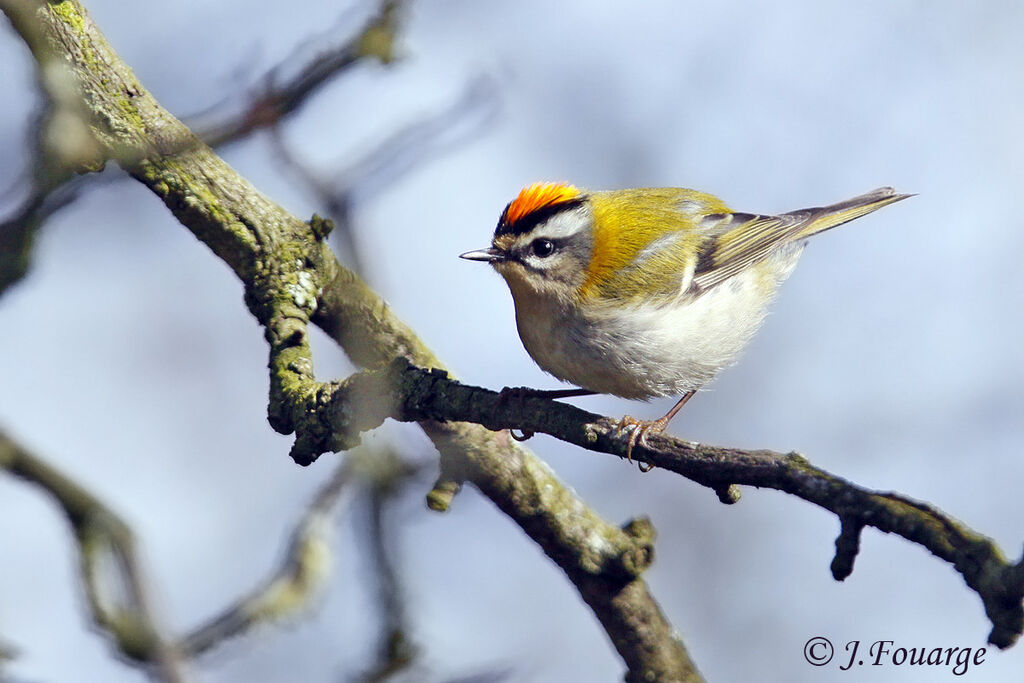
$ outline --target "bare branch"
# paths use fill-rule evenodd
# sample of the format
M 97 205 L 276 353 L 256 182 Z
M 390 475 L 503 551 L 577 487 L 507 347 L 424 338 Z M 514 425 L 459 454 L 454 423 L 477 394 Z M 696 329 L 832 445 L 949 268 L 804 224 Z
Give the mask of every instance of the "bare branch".
M 336 514 L 342 495 L 352 478 L 351 462 L 347 459 L 320 490 L 300 522 L 293 531 L 286 556 L 280 567 L 265 583 L 184 638 L 177 648 L 190 657 L 204 653 L 227 640 L 261 624 L 280 620 L 305 608 L 317 596 L 329 573 L 333 552 L 331 539 L 333 527 L 331 523 Z
M 363 527 L 362 541 L 370 568 L 369 572 L 375 584 L 380 627 L 374 663 L 356 680 L 372 683 L 386 680 L 411 666 L 418 654 L 418 649 L 411 640 L 405 606 L 405 598 L 399 571 L 394 556 L 394 548 L 389 541 L 394 538 L 394 529 L 388 524 L 387 513 L 396 496 L 407 482 L 424 468 L 407 463 L 392 448 L 377 448 L 372 452 L 360 451 L 360 470 L 369 484 L 366 505 L 367 522 Z
M 868 490 L 814 466 L 800 454 L 709 446 L 661 434 L 651 434 L 647 446 L 640 443 L 633 449 L 632 458 L 676 473 L 714 490 L 725 503 L 737 502 L 736 484 L 775 489 L 797 496 L 837 515 L 842 525 L 831 570 L 836 580 L 844 580 L 852 571 L 862 529 L 867 526 L 898 535 L 929 550 L 934 555 L 952 564 L 980 597 L 993 627 L 988 640 L 1002 649 L 1014 644 L 1024 630 L 1024 560 L 1010 563 L 994 542 L 931 506 L 896 493 Z M 402 421 L 438 420 L 476 423 L 495 430 L 516 428 L 528 433 L 541 432 L 592 451 L 626 457 L 629 431 L 621 429 L 619 421 L 543 398 L 530 397 L 510 401 L 491 390 L 463 385 L 436 369 L 420 369 L 399 357 L 385 370 L 361 373 L 322 388 L 323 408 L 346 418 L 321 417 L 339 429 L 375 423 L 389 417 Z M 352 419 L 350 402 L 388 412 L 362 413 Z M 359 436 L 351 433 L 334 433 L 335 443 L 355 442 Z M 362 397 L 365 390 L 372 400 Z
M 175 683 L 187 680 L 181 655 L 160 632 L 155 620 L 136 552 L 134 537 L 129 526 L 114 512 L 80 485 L 17 444 L 4 433 L 0 431 L 0 468 L 40 487 L 56 500 L 73 528 L 78 545 L 81 568 L 92 618 L 98 627 L 113 638 L 113 643 L 121 655 L 134 662 L 153 665 L 153 675 L 161 680 Z
M 30 134 L 32 149 L 32 165 L 27 175 L 28 195 L 11 216 L 0 222 L 0 294 L 28 272 L 35 234 L 50 217 L 77 197 L 82 183 L 74 182 L 75 174 L 101 170 L 103 166 L 101 151 L 89 128 L 90 114 L 83 105 L 72 73 L 63 61 L 47 48 L 45 37 L 28 17 L 31 13 L 30 3 L 12 2 L 5 9 L 10 19 L 23 33 L 37 60 L 36 78 L 41 99 Z
M 497 113 L 497 87 L 488 77 L 479 76 L 468 84 L 463 93 L 444 110 L 404 127 L 378 143 L 368 152 L 338 173 L 329 173 L 313 170 L 289 149 L 283 138 L 283 132 L 279 126 L 273 127 L 271 140 L 279 158 L 313 196 L 336 225 L 335 235 L 348 259 L 349 266 L 362 277 L 366 276 L 365 264 L 358 250 L 352 224 L 352 212 L 355 204 L 366 199 L 423 163 L 481 133 Z
M 261 78 L 265 85 L 263 90 L 253 96 L 252 101 L 241 115 L 200 130 L 199 137 L 212 147 L 218 147 L 246 137 L 256 131 L 277 125 L 281 120 L 301 108 L 309 98 L 333 79 L 364 59 L 375 59 L 386 65 L 396 60 L 395 45 L 403 3 L 399 0 L 382 0 L 377 13 L 356 36 L 343 43 L 321 53 L 301 67 L 298 73 L 286 82 L 279 83 L 280 73 L 286 66 L 280 63 Z
M 30 266 L 31 256 L 36 234 L 45 222 L 54 214 L 75 200 L 81 187 L 76 183 L 67 183 L 57 187 L 51 188 L 37 187 L 32 193 L 10 217 L 0 222 L 0 295 L 27 274 Z

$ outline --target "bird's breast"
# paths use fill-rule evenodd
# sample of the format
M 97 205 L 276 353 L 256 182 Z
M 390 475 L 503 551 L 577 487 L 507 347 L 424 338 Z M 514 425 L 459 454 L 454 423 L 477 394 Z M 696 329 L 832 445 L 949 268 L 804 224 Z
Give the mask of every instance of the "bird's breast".
M 560 379 L 591 391 L 638 399 L 681 394 L 704 386 L 723 368 L 731 364 L 759 327 L 779 281 L 789 274 L 790 264 L 780 269 L 769 263 L 764 272 L 752 267 L 695 298 L 679 300 L 668 305 L 610 303 L 598 301 L 581 304 L 566 303 L 540 296 L 515 296 L 517 327 L 525 348 L 542 369 Z

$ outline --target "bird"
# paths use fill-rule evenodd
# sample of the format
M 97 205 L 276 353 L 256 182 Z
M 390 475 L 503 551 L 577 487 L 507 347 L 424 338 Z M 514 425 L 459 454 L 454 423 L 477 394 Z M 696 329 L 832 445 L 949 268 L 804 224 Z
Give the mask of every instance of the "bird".
M 565 183 L 535 183 L 523 188 L 501 213 L 489 248 L 462 253 L 461 258 L 490 264 L 504 279 L 513 297 L 518 334 L 528 354 L 547 373 L 578 388 L 549 391 L 520 388 L 517 392 L 556 398 L 600 394 L 643 400 L 679 395 L 677 403 L 658 420 L 638 420 L 626 415 L 620 422 L 620 429 L 630 429 L 627 460 L 638 442 L 645 445 L 648 434 L 663 431 L 690 398 L 737 358 L 761 325 L 779 286 L 790 276 L 809 238 L 911 196 L 886 186 L 835 204 L 772 215 L 732 211 L 716 196 L 686 188 L 648 188 L 590 191 Z

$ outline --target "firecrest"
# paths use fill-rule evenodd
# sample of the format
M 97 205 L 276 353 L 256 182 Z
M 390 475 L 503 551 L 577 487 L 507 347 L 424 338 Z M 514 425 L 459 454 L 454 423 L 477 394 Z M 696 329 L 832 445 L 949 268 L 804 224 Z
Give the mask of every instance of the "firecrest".
M 634 399 L 682 395 L 677 404 L 661 419 L 647 422 L 623 417 L 622 427 L 632 426 L 627 454 L 652 431 L 661 431 L 691 396 L 738 356 L 757 330 L 779 285 L 791 274 L 808 238 L 910 196 L 885 187 L 839 203 L 772 216 L 732 211 L 716 197 L 691 189 L 667 188 L 585 191 L 566 184 L 536 184 L 525 187 L 501 214 L 490 248 L 461 254 L 462 258 L 490 263 L 504 278 L 513 296 L 518 333 L 527 351 L 543 370 L 580 389 L 537 393 L 555 397 L 603 393 Z

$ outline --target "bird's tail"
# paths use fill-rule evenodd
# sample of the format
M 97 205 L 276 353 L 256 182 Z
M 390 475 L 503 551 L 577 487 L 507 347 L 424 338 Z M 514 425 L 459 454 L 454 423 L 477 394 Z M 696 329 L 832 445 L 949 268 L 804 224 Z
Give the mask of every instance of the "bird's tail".
M 883 187 L 862 195 L 828 206 L 805 209 L 784 215 L 802 218 L 802 226 L 793 239 L 803 239 L 838 226 L 886 206 L 914 195 L 897 193 L 892 187 Z

